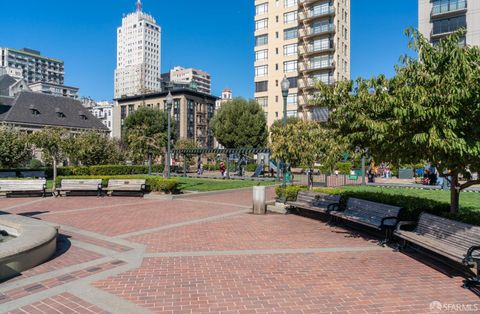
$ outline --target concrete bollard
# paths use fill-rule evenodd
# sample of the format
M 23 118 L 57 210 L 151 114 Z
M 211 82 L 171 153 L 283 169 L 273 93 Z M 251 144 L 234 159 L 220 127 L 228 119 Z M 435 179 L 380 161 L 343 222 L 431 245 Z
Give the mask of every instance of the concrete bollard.
M 257 186 L 253 187 L 253 213 L 259 215 L 265 215 L 266 213 L 266 187 L 264 186 Z

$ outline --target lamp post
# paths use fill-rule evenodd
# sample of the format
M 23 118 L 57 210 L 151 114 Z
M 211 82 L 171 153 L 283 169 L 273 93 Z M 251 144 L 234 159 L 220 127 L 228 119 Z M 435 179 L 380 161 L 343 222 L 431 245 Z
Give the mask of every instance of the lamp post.
M 283 99 L 283 128 L 286 129 L 287 125 L 287 100 L 289 92 L 290 85 L 290 81 L 288 80 L 286 76 L 285 75 L 281 83 L 281 88 Z M 283 170 L 282 168 L 283 174 L 283 178 L 282 187 L 286 189 L 286 163 L 284 159 L 283 164 Z
M 170 91 L 169 92 L 166 98 L 167 114 L 168 112 L 167 119 L 167 157 L 166 172 L 167 178 L 170 178 L 170 164 L 171 160 L 170 153 L 170 148 L 171 142 L 170 144 L 171 132 L 171 110 L 173 102 L 173 98 Z

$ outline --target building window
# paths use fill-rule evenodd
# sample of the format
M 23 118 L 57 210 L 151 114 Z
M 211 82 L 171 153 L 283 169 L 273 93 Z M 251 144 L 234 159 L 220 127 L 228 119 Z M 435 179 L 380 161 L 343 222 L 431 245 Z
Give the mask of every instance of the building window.
M 288 24 L 297 21 L 297 11 L 293 11 L 284 14 L 284 24 Z
M 267 108 L 268 106 L 268 97 L 257 97 L 256 100 L 259 105 L 263 108 Z
M 298 2 L 298 0 L 284 0 L 284 6 L 285 8 L 289 8 L 292 7 L 297 6 Z
M 298 115 L 298 114 L 297 110 L 288 110 L 287 112 L 287 116 L 288 118 L 293 117 L 297 117 Z
M 268 35 L 266 34 L 264 35 L 256 36 L 255 39 L 255 46 L 267 45 L 268 43 Z
M 255 52 L 255 61 L 267 60 L 268 58 L 268 50 L 260 50 Z
M 458 16 L 460 17 L 455 17 L 447 19 L 437 20 L 433 22 L 433 34 L 439 34 L 451 32 L 455 31 L 461 28 L 466 28 L 466 16 Z
M 298 88 L 298 78 L 296 77 L 288 77 L 290 78 L 286 78 L 289 80 L 290 84 L 290 88 Z
M 268 27 L 268 19 L 262 19 L 255 22 L 255 30 L 260 30 L 269 28 Z
M 297 55 L 298 45 L 296 44 L 291 44 L 289 45 L 285 45 L 284 48 L 284 55 L 287 56 L 293 55 Z
M 285 40 L 294 39 L 298 37 L 298 30 L 295 26 L 295 28 L 291 28 L 284 30 L 284 38 Z
M 297 105 L 298 103 L 298 99 L 297 94 L 289 94 L 287 98 L 287 105 Z
M 268 75 L 268 66 L 266 65 L 262 65 L 264 66 L 259 66 L 255 67 L 255 77 L 265 76 Z
M 255 82 L 255 91 L 256 93 L 260 92 L 264 92 L 268 91 L 268 81 L 262 81 L 258 82 Z
M 439 14 L 458 10 L 465 9 L 466 7 L 466 1 L 464 0 L 433 0 L 433 7 L 432 14 Z
M 284 72 L 290 72 L 297 71 L 297 61 L 295 60 L 293 61 L 288 61 L 284 62 Z
M 259 15 L 268 13 L 268 3 L 263 3 L 256 6 L 256 15 Z

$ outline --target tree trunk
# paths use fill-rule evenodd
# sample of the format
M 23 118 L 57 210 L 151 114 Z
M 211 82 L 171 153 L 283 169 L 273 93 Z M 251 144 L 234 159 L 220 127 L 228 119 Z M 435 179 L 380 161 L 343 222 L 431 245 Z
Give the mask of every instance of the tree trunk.
M 53 158 L 53 188 L 52 188 L 54 193 L 56 190 L 56 186 L 57 170 L 57 162 L 56 158 Z
M 459 184 L 458 173 L 457 175 L 456 173 L 451 175 L 452 178 L 451 183 L 451 196 L 450 213 L 454 214 L 458 212 L 459 208 L 460 191 Z

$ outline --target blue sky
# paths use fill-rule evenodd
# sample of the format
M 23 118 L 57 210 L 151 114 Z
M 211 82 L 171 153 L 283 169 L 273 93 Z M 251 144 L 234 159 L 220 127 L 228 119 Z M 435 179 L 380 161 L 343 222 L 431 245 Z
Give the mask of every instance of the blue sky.
M 135 10 L 135 0 L 83 0 L 79 1 L 53 0 L 34 0 L 12 1 L 3 0 L 0 12 L 0 47 L 22 48 L 27 47 L 39 50 L 45 55 L 65 60 L 66 84 L 80 87 L 80 94 L 100 100 L 113 98 L 113 76 L 116 54 L 116 28 L 120 25 L 123 14 Z M 214 95 L 219 94 L 224 87 L 231 87 L 235 95 L 250 98 L 253 94 L 253 21 L 254 11 L 253 0 L 209 0 L 205 1 L 191 0 L 143 0 L 145 11 L 151 13 L 162 27 L 162 72 L 176 65 L 199 68 L 212 73 Z M 352 78 L 360 76 L 369 77 L 382 73 L 391 76 L 400 56 L 408 51 L 406 38 L 402 32 L 409 26 L 417 26 L 417 0 L 388 1 L 382 0 L 352 0 L 351 29 Z

